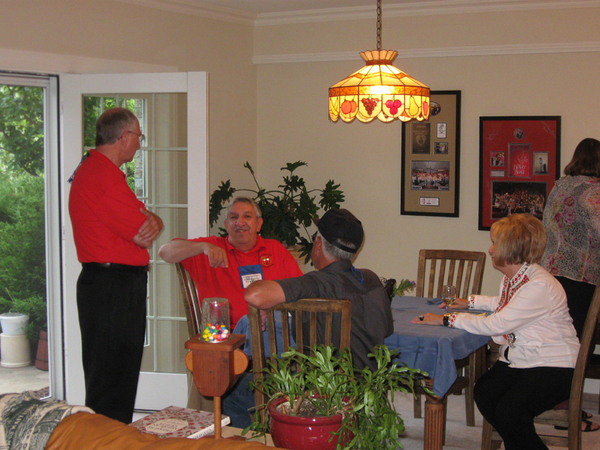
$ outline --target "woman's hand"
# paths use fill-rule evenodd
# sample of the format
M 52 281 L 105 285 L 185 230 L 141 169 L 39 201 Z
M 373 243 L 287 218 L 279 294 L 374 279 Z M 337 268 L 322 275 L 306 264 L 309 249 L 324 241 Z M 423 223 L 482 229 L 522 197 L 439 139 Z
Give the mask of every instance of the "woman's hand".
M 426 325 L 436 325 L 443 326 L 443 315 L 439 315 L 430 313 L 419 316 L 411 321 L 411 323 Z
M 468 309 L 468 299 L 459 298 L 455 298 L 455 303 L 448 307 L 449 310 L 464 310 Z M 438 308 L 442 309 L 446 309 L 446 305 L 442 302 L 438 307 Z

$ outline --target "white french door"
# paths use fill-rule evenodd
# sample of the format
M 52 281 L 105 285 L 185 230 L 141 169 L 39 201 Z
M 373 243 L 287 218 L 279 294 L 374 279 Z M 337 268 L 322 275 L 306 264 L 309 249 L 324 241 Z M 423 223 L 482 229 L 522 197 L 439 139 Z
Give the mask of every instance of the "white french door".
M 146 340 L 135 409 L 156 410 L 170 405 L 185 406 L 187 401 L 187 384 L 184 361 L 187 332 L 182 300 L 174 266 L 164 263 L 157 257 L 158 247 L 176 237 L 208 235 L 208 122 L 207 75 L 203 73 L 158 73 L 151 74 L 60 75 L 60 87 L 62 163 L 62 193 L 64 293 L 63 298 L 65 400 L 73 404 L 83 404 L 85 399 L 83 371 L 81 364 L 81 346 L 76 303 L 76 282 L 81 267 L 77 259 L 68 211 L 69 177 L 79 162 L 89 140 L 89 105 L 101 108 L 116 105 L 134 108 L 146 140 L 135 159 L 135 165 L 129 168 L 132 187 L 147 208 L 162 218 L 165 228 L 150 250 L 151 266 L 148 289 L 148 308 Z

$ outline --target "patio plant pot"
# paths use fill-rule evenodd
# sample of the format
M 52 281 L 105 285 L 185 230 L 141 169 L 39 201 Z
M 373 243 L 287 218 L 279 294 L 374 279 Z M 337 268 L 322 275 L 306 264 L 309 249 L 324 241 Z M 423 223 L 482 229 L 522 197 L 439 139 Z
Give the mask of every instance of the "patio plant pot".
M 0 325 L 2 329 L 2 333 L 9 336 L 13 336 L 22 335 L 26 333 L 25 328 L 27 327 L 29 320 L 29 316 L 25 314 L 9 312 L 7 313 L 0 314 Z
M 36 356 L 35 367 L 40 370 L 47 371 L 49 370 L 48 361 L 48 344 L 47 331 L 43 330 L 40 330 Z
M 325 416 L 311 417 L 300 417 L 281 413 L 277 408 L 279 405 L 288 401 L 286 398 L 282 397 L 272 400 L 268 405 L 268 410 L 270 417 L 270 431 L 273 441 L 276 446 L 293 450 L 332 450 L 336 448 L 339 436 L 332 436 L 331 432 L 336 432 L 340 429 L 342 422 L 342 414 L 333 415 L 329 417 Z

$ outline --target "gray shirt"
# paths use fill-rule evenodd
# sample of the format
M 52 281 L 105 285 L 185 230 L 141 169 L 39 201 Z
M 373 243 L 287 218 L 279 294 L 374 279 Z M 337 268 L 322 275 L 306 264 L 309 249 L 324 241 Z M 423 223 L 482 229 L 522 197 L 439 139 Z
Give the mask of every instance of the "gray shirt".
M 349 261 L 337 261 L 320 270 L 310 272 L 300 277 L 278 280 L 285 294 L 286 302 L 293 302 L 302 298 L 316 298 L 349 299 L 352 304 L 351 347 L 355 368 L 362 369 L 367 366 L 374 370 L 377 362 L 367 356 L 377 344 L 384 344 L 384 339 L 393 333 L 393 321 L 389 300 L 377 275 L 368 269 L 355 269 Z M 323 327 L 319 327 L 319 342 L 324 342 L 323 335 Z M 340 327 L 339 317 L 334 319 L 334 331 Z M 339 341 L 333 343 L 339 347 Z

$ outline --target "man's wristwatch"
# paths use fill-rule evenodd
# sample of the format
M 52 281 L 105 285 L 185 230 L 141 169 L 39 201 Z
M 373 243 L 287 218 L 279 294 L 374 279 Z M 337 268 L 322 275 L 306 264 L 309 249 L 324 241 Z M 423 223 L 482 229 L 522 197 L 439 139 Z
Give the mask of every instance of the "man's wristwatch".
M 450 314 L 448 313 L 443 315 L 443 325 L 447 327 L 449 326 L 449 322 Z

